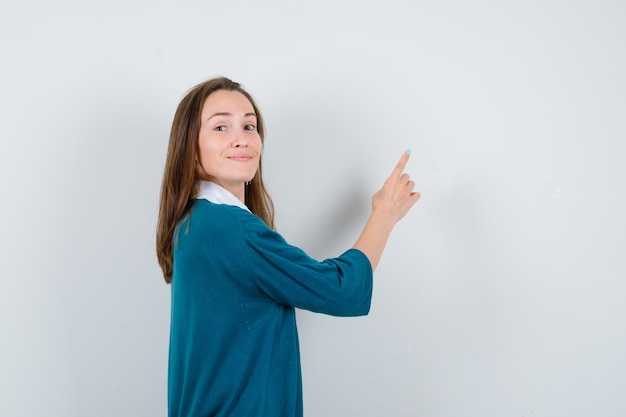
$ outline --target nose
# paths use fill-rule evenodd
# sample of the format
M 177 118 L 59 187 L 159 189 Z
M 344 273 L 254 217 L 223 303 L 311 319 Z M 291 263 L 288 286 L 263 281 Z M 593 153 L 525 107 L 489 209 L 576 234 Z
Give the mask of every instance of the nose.
M 244 129 L 240 129 L 236 131 L 236 134 L 233 139 L 232 146 L 237 148 L 242 147 L 248 147 L 248 139 L 245 134 L 246 132 L 242 130 Z

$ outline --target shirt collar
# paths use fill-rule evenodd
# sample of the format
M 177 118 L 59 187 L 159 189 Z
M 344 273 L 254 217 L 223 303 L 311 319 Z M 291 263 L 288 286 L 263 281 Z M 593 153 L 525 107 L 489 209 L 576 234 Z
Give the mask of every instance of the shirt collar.
M 250 211 L 247 206 L 243 203 L 230 192 L 217 184 L 209 181 L 200 181 L 199 182 L 199 191 L 195 199 L 204 199 L 216 204 L 223 204 L 240 207 L 245 210 Z

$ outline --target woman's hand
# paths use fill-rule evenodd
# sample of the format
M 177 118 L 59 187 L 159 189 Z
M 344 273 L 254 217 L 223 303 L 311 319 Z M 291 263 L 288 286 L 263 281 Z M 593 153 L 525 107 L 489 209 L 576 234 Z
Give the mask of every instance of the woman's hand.
M 398 222 L 421 197 L 420 193 L 413 191 L 415 184 L 410 178 L 409 175 L 403 172 L 409 158 L 411 152 L 407 151 L 402 156 L 393 171 L 380 190 L 373 195 L 372 200 L 372 214 L 382 216 L 390 221 L 394 224 Z
M 372 212 L 360 236 L 353 247 L 362 251 L 368 258 L 374 271 L 376 269 L 389 236 L 395 225 L 421 197 L 420 193 L 413 191 L 414 183 L 407 174 L 403 172 L 409 158 L 409 150 L 402 156 L 390 176 L 385 182 L 383 186 L 372 198 Z

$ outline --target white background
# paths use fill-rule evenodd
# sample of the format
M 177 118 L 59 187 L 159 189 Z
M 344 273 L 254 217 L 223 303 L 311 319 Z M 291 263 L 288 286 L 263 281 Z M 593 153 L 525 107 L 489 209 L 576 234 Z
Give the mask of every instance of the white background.
M 0 208 L 2 285 L 0 295 L 0 416 L 165 416 L 170 294 L 157 266 L 154 239 L 159 190 L 171 120 L 177 104 L 188 88 L 212 76 L 225 75 L 242 83 L 256 97 L 269 127 L 264 157 L 268 186 L 277 206 L 279 231 L 290 241 L 319 259 L 338 255 L 352 245 L 368 215 L 371 194 L 378 189 L 404 150 L 413 149 L 408 168 L 424 197 L 394 231 L 377 273 L 371 316 L 343 320 L 299 311 L 306 416 L 551 417 L 626 416 L 626 24 L 626 3 L 617 0 L 573 1 L 307 1 L 13 1 L 0 4 Z

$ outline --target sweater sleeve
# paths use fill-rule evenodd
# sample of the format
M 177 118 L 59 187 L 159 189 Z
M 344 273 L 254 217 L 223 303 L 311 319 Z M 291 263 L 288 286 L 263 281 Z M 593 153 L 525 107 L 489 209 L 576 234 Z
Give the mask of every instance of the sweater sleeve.
M 268 297 L 279 303 L 310 311 L 337 316 L 354 316 L 367 315 L 370 309 L 373 283 L 373 272 L 368 258 L 358 249 L 350 249 L 337 258 L 327 259 L 321 262 L 309 257 L 304 251 L 287 243 L 282 236 L 268 227 L 254 215 L 242 222 L 242 231 L 247 261 L 252 268 L 257 288 Z

